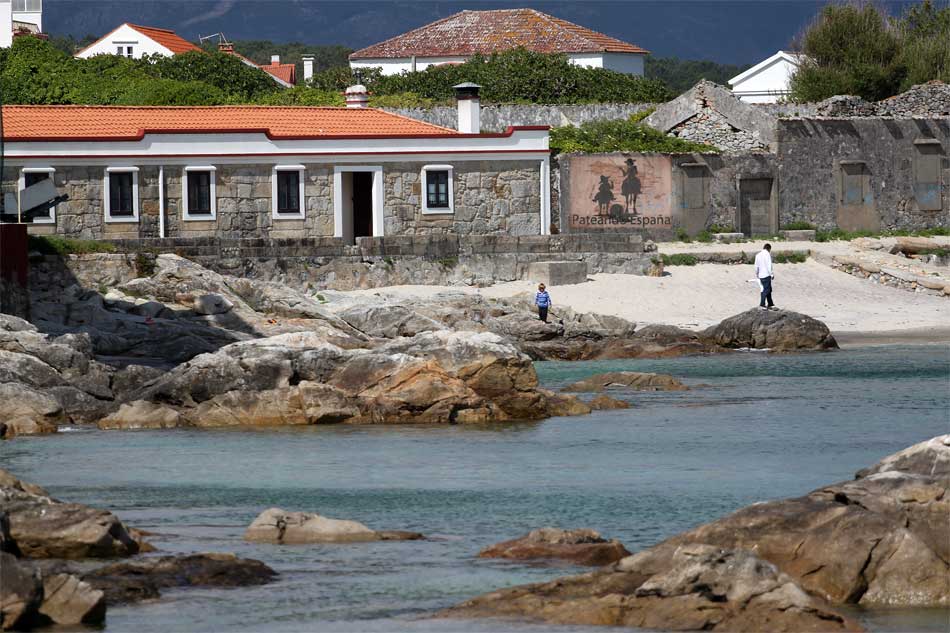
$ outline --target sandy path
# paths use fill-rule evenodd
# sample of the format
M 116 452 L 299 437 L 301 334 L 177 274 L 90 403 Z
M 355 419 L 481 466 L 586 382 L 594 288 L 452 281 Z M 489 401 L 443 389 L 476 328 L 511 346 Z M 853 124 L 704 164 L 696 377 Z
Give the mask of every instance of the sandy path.
M 751 266 L 701 264 L 693 267 L 667 267 L 668 275 L 661 278 L 608 274 L 593 275 L 587 283 L 549 288 L 556 314 L 558 305 L 567 305 L 575 310 L 615 315 L 640 323 L 663 323 L 696 329 L 706 327 L 758 304 L 758 284 L 748 282 L 754 275 Z M 824 321 L 834 333 L 882 332 L 915 334 L 925 339 L 946 340 L 950 330 L 950 299 L 889 288 L 842 273 L 810 260 L 803 264 L 776 264 L 773 298 L 779 307 L 804 313 Z M 478 293 L 488 297 L 507 297 L 534 290 L 535 285 L 527 280 L 481 288 L 430 286 L 399 286 L 357 292 L 396 297 L 429 296 L 446 291 Z

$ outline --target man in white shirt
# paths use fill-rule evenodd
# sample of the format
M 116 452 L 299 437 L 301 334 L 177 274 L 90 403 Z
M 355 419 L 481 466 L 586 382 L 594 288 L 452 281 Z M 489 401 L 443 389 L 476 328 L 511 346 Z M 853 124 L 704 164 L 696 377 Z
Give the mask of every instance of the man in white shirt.
M 761 287 L 760 300 L 760 309 L 776 309 L 771 296 L 773 275 L 772 260 L 770 252 L 771 248 L 770 244 L 766 243 L 761 251 L 755 256 L 755 273 Z

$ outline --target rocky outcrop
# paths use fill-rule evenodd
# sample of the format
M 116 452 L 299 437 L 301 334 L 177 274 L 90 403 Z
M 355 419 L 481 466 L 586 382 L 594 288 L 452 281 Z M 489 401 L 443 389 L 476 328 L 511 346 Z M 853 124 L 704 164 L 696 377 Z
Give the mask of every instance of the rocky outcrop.
M 122 523 L 111 512 L 73 503 L 65 503 L 52 498 L 42 489 L 20 481 L 6 471 L 0 470 L 0 507 L 6 515 L 9 523 L 9 534 L 18 551 L 26 558 L 104 558 L 130 555 L 139 551 L 139 545 Z
M 683 391 L 689 388 L 670 375 L 652 373 L 621 371 L 597 374 L 564 387 L 564 391 L 573 392 L 601 392 L 607 389 L 617 388 L 644 391 Z
M 480 558 L 500 558 L 518 560 L 545 559 L 557 559 L 564 560 L 580 565 L 599 566 L 611 564 L 631 554 L 617 539 L 606 540 L 598 532 L 588 529 L 565 530 L 554 528 L 540 528 L 516 539 L 502 542 L 486 548 L 479 553 Z
M 588 402 L 587 405 L 593 410 L 604 410 L 627 409 L 631 406 L 625 401 L 613 398 L 605 394 L 599 394 Z
M 567 624 L 606 624 L 675 630 L 788 631 L 821 631 L 854 630 L 857 625 L 828 608 L 827 604 L 858 604 L 864 606 L 946 607 L 950 601 L 950 550 L 950 434 L 917 444 L 857 473 L 856 479 L 818 489 L 804 497 L 752 505 L 723 518 L 671 538 L 597 572 L 494 592 L 471 600 L 445 613 L 451 616 L 525 617 Z
M 41 570 L 28 561 L 18 559 L 9 553 L 0 552 L 0 630 L 28 630 L 32 628 L 51 624 L 66 625 L 99 625 L 104 621 L 106 608 L 104 593 L 95 589 L 89 584 L 70 574 L 56 574 L 44 575 Z
M 788 576 L 750 552 L 725 550 L 703 545 L 682 548 L 663 572 L 648 575 L 638 568 L 636 554 L 602 570 L 540 584 L 522 586 L 486 594 L 445 611 L 441 615 L 449 617 L 483 617 L 528 618 L 560 624 L 622 626 L 666 630 L 761 631 L 861 631 L 857 624 L 836 613 L 819 599 L 807 594 Z
M 328 423 L 462 423 L 538 419 L 549 416 L 588 413 L 590 409 L 573 398 L 538 388 L 537 377 L 529 358 L 499 336 L 488 333 L 439 331 L 384 342 L 373 349 L 343 349 L 316 332 L 287 334 L 229 345 L 214 353 L 202 355 L 170 371 L 131 396 L 135 400 L 101 422 L 100 428 L 157 428 L 178 425 L 205 426 L 319 424 Z
M 211 553 L 200 553 L 187 555 L 153 557 L 118 563 L 96 569 L 83 575 L 83 580 L 104 593 L 109 604 L 133 603 L 146 599 L 159 598 L 161 589 L 188 587 L 239 587 L 265 584 L 275 580 L 277 573 L 259 560 L 239 558 L 233 554 Z
M 307 512 L 291 512 L 276 508 L 271 508 L 261 513 L 246 530 L 244 538 L 249 541 L 283 544 L 328 543 L 358 542 L 388 540 L 416 540 L 424 538 L 422 534 L 403 531 L 381 531 L 373 530 L 361 523 L 355 521 L 333 519 Z
M 727 319 L 703 332 L 700 337 L 710 344 L 726 348 L 744 348 L 767 349 L 775 351 L 817 350 L 837 349 L 837 343 L 825 324 L 811 317 L 791 311 L 770 311 L 753 309 Z

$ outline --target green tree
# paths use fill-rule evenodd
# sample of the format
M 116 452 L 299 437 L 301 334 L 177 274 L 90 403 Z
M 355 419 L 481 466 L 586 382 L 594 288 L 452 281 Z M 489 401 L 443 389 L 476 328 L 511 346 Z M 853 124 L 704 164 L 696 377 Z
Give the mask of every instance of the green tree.
M 660 80 L 676 93 L 681 93 L 691 88 L 702 79 L 708 80 L 723 85 L 727 85 L 728 80 L 748 69 L 749 65 L 735 65 L 721 64 L 706 60 L 685 60 L 672 57 L 666 58 L 659 58 L 648 56 L 645 61 L 645 77 L 652 79 Z
M 182 81 L 200 81 L 213 85 L 225 94 L 247 99 L 252 99 L 258 96 L 280 90 L 279 86 L 264 72 L 248 65 L 235 56 L 215 51 L 211 52 L 190 51 L 185 53 L 172 56 L 162 56 L 156 55 L 143 59 L 147 73 L 158 78 Z
M 936 79 L 950 81 L 950 4 L 939 10 L 929 0 L 906 9 L 902 16 L 893 18 L 872 4 L 858 3 L 826 6 L 801 36 L 800 47 L 806 57 L 791 81 L 792 98 L 797 101 L 818 101 L 837 94 L 853 94 L 874 102 L 895 95 L 913 85 Z

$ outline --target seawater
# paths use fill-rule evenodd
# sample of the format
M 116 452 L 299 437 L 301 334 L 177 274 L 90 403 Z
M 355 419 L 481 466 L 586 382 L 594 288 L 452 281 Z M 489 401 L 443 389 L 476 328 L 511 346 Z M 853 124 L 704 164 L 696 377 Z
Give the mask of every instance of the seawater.
M 581 630 L 532 624 L 433 620 L 430 613 L 489 590 L 576 573 L 580 568 L 476 559 L 479 549 L 542 526 L 589 527 L 622 540 L 632 552 L 753 502 L 804 494 L 821 485 L 852 478 L 855 471 L 909 445 L 950 430 L 950 347 L 936 346 L 856 348 L 832 353 L 777 355 L 754 352 L 663 360 L 538 363 L 542 384 L 555 389 L 598 372 L 620 370 L 672 373 L 692 387 L 691 391 L 666 393 L 615 392 L 633 408 L 525 424 L 469 427 L 316 427 L 269 430 L 181 430 L 154 432 L 79 431 L 38 438 L 21 438 L 0 446 L 3 468 L 48 488 L 55 497 L 114 510 L 127 524 L 155 532 L 152 542 L 164 552 L 228 551 L 265 561 L 281 573 L 277 583 L 253 588 L 168 590 L 161 601 L 109 609 L 106 631 L 404 631 Z M 242 542 L 243 530 L 260 511 L 273 506 L 362 521 L 372 527 L 421 531 L 431 538 L 427 541 L 281 547 Z M 884 610 L 855 612 L 873 630 L 947 630 L 948 610 Z

